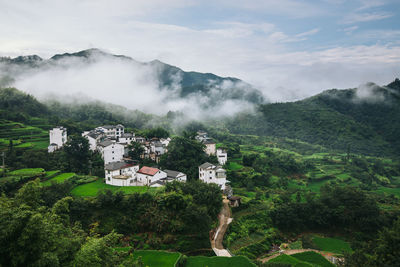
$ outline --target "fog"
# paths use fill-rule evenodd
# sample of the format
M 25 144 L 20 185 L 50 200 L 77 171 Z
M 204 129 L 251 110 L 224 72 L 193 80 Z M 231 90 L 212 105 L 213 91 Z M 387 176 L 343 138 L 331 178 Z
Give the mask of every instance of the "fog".
M 37 68 L 15 67 L 9 70 L 15 81 L 10 85 L 35 96 L 41 101 L 56 100 L 66 103 L 83 103 L 98 100 L 105 102 L 124 106 L 129 109 L 142 111 L 148 113 L 162 115 L 170 111 L 180 111 L 190 119 L 201 119 L 232 115 L 240 111 L 253 109 L 253 104 L 247 101 L 238 99 L 229 99 L 226 95 L 235 95 L 235 88 L 240 88 L 242 84 L 230 82 L 217 83 L 209 81 L 213 88 L 207 93 L 198 92 L 189 95 L 184 98 L 180 97 L 181 90 L 179 74 L 171 78 L 174 82 L 166 87 L 158 79 L 159 66 L 155 64 L 145 64 L 125 58 L 101 54 L 95 54 L 87 58 L 71 57 L 58 60 L 51 60 L 47 61 Z

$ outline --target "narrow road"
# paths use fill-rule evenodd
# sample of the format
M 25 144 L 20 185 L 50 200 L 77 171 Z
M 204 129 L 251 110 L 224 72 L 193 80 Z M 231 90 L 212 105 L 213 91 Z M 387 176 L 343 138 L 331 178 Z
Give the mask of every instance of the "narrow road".
M 219 226 L 214 237 L 215 238 L 211 240 L 211 246 L 217 256 L 223 256 L 230 257 L 232 256 L 228 250 L 224 249 L 223 245 L 222 244 L 226 230 L 227 230 L 229 224 L 232 220 L 231 216 L 231 212 L 229 206 L 229 200 L 224 197 L 223 202 L 223 206 L 219 215 Z

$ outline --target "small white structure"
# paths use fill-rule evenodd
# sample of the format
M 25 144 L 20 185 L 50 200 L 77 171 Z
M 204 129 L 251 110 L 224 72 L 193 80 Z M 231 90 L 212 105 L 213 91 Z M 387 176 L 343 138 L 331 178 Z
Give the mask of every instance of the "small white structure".
M 161 138 L 160 141 L 164 147 L 168 147 L 169 144 L 171 140 L 172 139 L 168 137 L 167 139 Z
M 49 131 L 50 143 L 50 144 L 48 147 L 48 152 L 51 153 L 60 148 L 67 142 L 67 129 L 61 126 L 54 128 L 53 129 Z
M 211 139 L 206 139 L 201 142 L 206 146 L 205 151 L 206 154 L 210 156 L 216 154 L 216 143 Z
M 139 169 L 139 165 L 137 164 L 130 164 L 123 161 L 119 161 L 121 162 L 113 162 L 105 165 L 105 176 L 106 184 L 108 184 L 116 186 L 133 186 L 137 185 L 136 180 L 136 174 Z
M 226 183 L 229 182 L 226 178 L 226 172 L 221 166 L 217 166 L 207 162 L 199 166 L 199 179 L 204 182 L 207 183 L 213 183 L 218 184 L 221 188 L 221 190 L 225 190 Z
M 167 177 L 167 175 L 164 171 L 158 170 L 160 169 L 144 166 L 137 172 L 137 182 L 138 184 L 150 186 L 150 184 L 151 184 L 162 179 Z
M 105 164 L 107 164 L 111 162 L 115 162 L 122 161 L 124 154 L 124 146 L 113 141 L 109 140 L 105 140 L 105 141 L 99 143 L 98 145 L 98 149 L 101 154 Z
M 124 126 L 120 124 L 116 125 L 106 125 L 98 127 L 94 130 L 98 130 L 104 132 L 107 137 L 110 138 L 117 138 L 121 137 L 124 133 Z
M 218 159 L 219 164 L 221 165 L 225 165 L 225 162 L 226 164 L 228 158 L 227 154 L 227 150 L 224 148 L 218 148 L 217 151 L 216 155 Z

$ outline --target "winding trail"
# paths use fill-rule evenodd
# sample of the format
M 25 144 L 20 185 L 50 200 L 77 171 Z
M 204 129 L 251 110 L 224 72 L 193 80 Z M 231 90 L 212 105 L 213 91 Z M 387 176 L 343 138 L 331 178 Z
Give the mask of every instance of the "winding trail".
M 231 211 L 229 207 L 229 200 L 224 197 L 223 202 L 223 206 L 220 213 L 218 217 L 219 219 L 219 227 L 218 227 L 213 239 L 211 237 L 211 246 L 213 250 L 217 256 L 221 256 L 232 257 L 231 253 L 228 250 L 224 249 L 222 242 L 223 242 L 224 236 L 229 224 L 232 222 L 233 218 L 231 218 Z

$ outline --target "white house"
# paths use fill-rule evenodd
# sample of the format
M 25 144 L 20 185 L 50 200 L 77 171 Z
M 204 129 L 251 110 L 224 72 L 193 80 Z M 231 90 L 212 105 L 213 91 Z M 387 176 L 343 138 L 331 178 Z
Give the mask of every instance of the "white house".
M 227 161 L 228 157 L 227 154 L 227 150 L 224 148 L 218 148 L 217 151 L 216 156 L 217 154 L 218 161 L 220 165 L 224 165 Z
M 217 184 L 222 188 L 220 189 L 225 190 L 225 186 L 227 182 L 229 182 L 226 178 L 226 172 L 221 166 L 217 166 L 207 162 L 199 166 L 199 179 L 204 182 L 207 183 L 213 183 Z
M 96 128 L 96 130 L 103 131 L 108 138 L 117 138 L 121 137 L 124 133 L 124 126 L 120 124 L 116 125 L 107 125 L 101 126 Z
M 169 170 L 165 170 L 163 171 L 167 174 L 166 181 L 166 182 L 170 182 L 174 181 L 185 182 L 187 181 L 187 175 L 184 173 L 177 171 Z
M 211 155 L 215 155 L 216 153 L 216 144 L 213 140 L 208 138 L 208 139 L 203 140 L 202 143 L 206 146 L 205 150 L 206 154 L 210 156 Z
M 136 180 L 136 174 L 139 169 L 139 165 L 137 164 L 132 164 L 121 161 L 119 162 L 113 162 L 105 165 L 105 176 L 106 184 L 108 184 L 116 186 L 133 186 L 137 185 Z
M 168 137 L 167 139 L 161 138 L 160 141 L 164 147 L 168 147 L 169 144 L 171 140 L 172 139 Z
M 61 126 L 54 128 L 51 130 L 49 132 L 50 141 L 50 145 L 48 147 L 48 151 L 49 153 L 53 152 L 58 149 L 62 147 L 67 141 L 67 129 Z
M 195 139 L 201 142 L 202 142 L 208 138 L 207 132 L 202 131 L 198 131 L 196 136 Z
M 131 144 L 131 142 L 135 141 L 135 134 L 133 133 L 125 133 L 121 135 L 118 139 L 118 143 L 127 145 Z
M 167 177 L 167 176 L 166 172 L 159 170 L 160 169 L 144 166 L 137 172 L 137 182 L 138 184 L 150 186 L 150 184 L 151 184 L 162 179 Z
M 117 162 L 122 160 L 124 155 L 124 146 L 113 141 L 109 140 L 105 140 L 105 141 L 99 143 L 98 145 L 98 149 L 101 154 L 105 164 L 107 164 L 111 162 Z
M 95 151 L 97 148 L 97 144 L 102 141 L 101 140 L 105 138 L 106 134 L 105 136 L 104 132 L 97 130 L 94 130 L 90 131 L 86 131 L 82 133 L 82 136 L 87 138 L 89 142 L 90 148 L 90 150 Z

